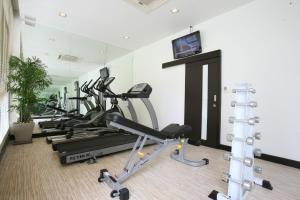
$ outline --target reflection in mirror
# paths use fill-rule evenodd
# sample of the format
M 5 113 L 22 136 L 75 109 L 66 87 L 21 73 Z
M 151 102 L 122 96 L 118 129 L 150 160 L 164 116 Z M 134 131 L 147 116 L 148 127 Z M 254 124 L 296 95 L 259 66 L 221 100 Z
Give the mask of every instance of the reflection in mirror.
M 83 86 L 84 82 L 95 81 L 100 75 L 99 70 L 105 66 L 109 68 L 110 75 L 116 78 L 114 82 L 110 85 L 111 90 L 117 93 L 125 92 L 133 85 L 133 74 L 132 69 L 133 57 L 129 50 L 81 36 L 41 25 L 37 24 L 33 27 L 27 25 L 23 25 L 22 30 L 22 45 L 24 58 L 34 56 L 40 58 L 47 67 L 48 74 L 51 76 L 53 83 L 47 90 L 42 93 L 41 97 L 48 98 L 54 93 L 57 97 L 57 102 L 56 106 L 60 106 L 62 109 L 69 110 L 76 109 L 78 101 L 69 99 L 69 98 L 78 96 L 74 82 L 79 80 L 79 86 Z M 85 102 L 81 102 L 80 107 L 80 113 L 86 113 L 88 109 Z M 96 105 L 95 98 L 88 98 L 91 99 L 89 106 Z M 86 95 L 81 91 L 79 95 L 82 97 Z M 110 109 L 110 101 L 108 100 L 107 105 Z M 63 87 L 67 88 L 66 92 Z

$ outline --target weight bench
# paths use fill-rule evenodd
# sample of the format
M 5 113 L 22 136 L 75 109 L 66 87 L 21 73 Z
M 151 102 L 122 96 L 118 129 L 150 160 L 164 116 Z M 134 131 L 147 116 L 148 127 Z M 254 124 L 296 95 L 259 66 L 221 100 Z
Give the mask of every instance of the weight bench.
M 147 163 L 153 160 L 166 148 L 171 145 L 177 144 L 177 149 L 172 152 L 170 156 L 175 160 L 194 167 L 198 167 L 206 165 L 209 163 L 209 160 L 205 158 L 199 161 L 193 161 L 185 159 L 185 153 L 186 147 L 188 140 L 186 137 L 193 129 L 189 126 L 184 125 L 172 124 L 168 125 L 167 127 L 160 131 L 155 130 L 140 124 L 133 121 L 114 114 L 109 114 L 106 118 L 110 123 L 111 126 L 128 131 L 139 136 L 135 144 L 123 169 L 118 175 L 114 176 L 110 175 L 107 169 L 100 170 L 100 175 L 98 179 L 99 182 L 104 182 L 112 188 L 111 196 L 112 198 L 117 197 L 121 200 L 129 200 L 129 190 L 121 185 L 125 181 L 132 175 L 140 169 Z M 157 143 L 159 145 L 150 153 L 144 154 L 142 151 L 143 148 L 148 139 L 149 139 Z

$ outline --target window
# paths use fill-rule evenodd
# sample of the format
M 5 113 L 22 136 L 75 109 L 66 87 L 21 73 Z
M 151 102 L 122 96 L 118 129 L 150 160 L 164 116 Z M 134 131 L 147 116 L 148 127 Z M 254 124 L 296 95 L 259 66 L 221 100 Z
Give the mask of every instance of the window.
M 2 73 L 3 75 L 2 71 L 3 55 L 3 34 L 4 36 L 3 30 L 4 18 L 4 14 L 2 6 L 0 4 L 0 85 L 2 82 Z

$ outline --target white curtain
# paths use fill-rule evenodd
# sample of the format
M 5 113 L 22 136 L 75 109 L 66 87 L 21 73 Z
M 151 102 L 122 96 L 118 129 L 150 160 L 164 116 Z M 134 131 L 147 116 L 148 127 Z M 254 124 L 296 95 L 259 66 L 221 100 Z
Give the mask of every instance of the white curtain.
M 3 0 L 1 1 L 0 2 L 0 96 L 4 95 L 7 78 L 8 68 L 8 64 L 10 49 L 9 50 L 10 44 L 10 34 L 12 27 L 13 16 L 12 5 L 10 0 Z
M 13 15 L 13 11 L 12 7 L 11 0 L 0 0 L 0 150 L 2 147 L 5 136 L 6 138 L 9 127 L 9 111 L 8 113 L 9 105 L 9 95 L 6 91 L 6 86 L 8 70 L 8 64 L 10 53 L 10 36 L 12 31 Z

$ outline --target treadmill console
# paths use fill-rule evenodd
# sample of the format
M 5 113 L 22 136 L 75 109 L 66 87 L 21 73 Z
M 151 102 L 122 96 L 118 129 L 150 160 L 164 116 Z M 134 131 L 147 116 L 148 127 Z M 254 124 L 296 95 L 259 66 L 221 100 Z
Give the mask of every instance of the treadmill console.
M 103 80 L 104 79 L 109 77 L 109 72 L 107 67 L 100 69 L 100 76 Z
M 131 98 L 149 98 L 150 95 L 152 91 L 152 89 L 150 85 L 146 83 L 139 83 L 141 84 L 137 84 L 131 88 L 128 92 L 123 94 L 125 96 Z

